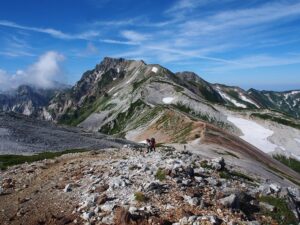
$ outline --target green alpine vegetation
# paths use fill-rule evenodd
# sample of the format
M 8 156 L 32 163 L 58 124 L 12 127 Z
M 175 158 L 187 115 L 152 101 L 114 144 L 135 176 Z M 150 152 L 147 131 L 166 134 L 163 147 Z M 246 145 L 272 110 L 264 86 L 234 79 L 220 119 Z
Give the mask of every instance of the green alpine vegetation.
M 297 160 L 297 159 L 290 157 L 285 157 L 287 156 L 276 154 L 278 155 L 273 155 L 273 158 L 279 161 L 287 166 L 300 174 L 300 161 Z
M 0 155 L 0 169 L 3 170 L 7 169 L 8 167 L 20 164 L 27 163 L 25 162 L 30 163 L 41 160 L 48 159 L 52 159 L 60 156 L 66 154 L 73 153 L 77 153 L 89 151 L 86 149 L 70 149 L 68 150 L 67 150 L 59 152 L 44 152 L 32 155 Z

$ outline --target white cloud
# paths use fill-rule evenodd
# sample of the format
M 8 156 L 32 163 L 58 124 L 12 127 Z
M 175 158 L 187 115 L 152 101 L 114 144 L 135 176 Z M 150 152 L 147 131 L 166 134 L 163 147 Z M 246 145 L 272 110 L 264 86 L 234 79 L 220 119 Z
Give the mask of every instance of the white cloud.
M 204 4 L 209 1 L 207 0 L 179 0 L 170 8 L 166 11 L 168 13 L 180 11 L 189 9 L 193 9 L 197 7 L 202 4 Z
M 147 40 L 148 38 L 149 40 L 149 35 L 144 34 L 129 30 L 125 30 L 121 32 L 121 35 L 127 39 L 131 42 L 135 43 L 139 43 Z
M 21 25 L 10 21 L 6 21 L 0 20 L 0 26 L 3 26 L 13 28 L 30 31 L 47 34 L 53 37 L 61 39 L 68 39 L 66 40 L 76 39 L 89 40 L 98 36 L 99 36 L 99 32 L 95 31 L 87 31 L 82 33 L 74 34 L 70 34 L 62 32 L 62 31 L 51 28 L 41 28 L 26 26 Z
M 254 32 L 260 29 L 262 25 L 276 21 L 294 17 L 300 15 L 300 3 L 292 4 L 287 4 L 287 2 L 274 2 L 276 3 L 267 4 L 252 8 L 235 10 L 229 10 L 224 12 L 220 12 L 206 18 L 197 19 L 193 19 L 181 24 L 182 29 L 184 36 L 215 35 L 219 32 L 227 31 L 221 34 L 224 35 L 232 34 L 229 30 L 234 30 L 236 32 L 241 32 L 240 28 L 241 29 L 247 29 L 254 26 L 256 28 L 248 31 Z
M 207 71 L 214 72 L 220 72 L 237 70 L 246 69 L 261 68 L 272 67 L 290 65 L 300 64 L 300 55 L 294 54 L 290 54 L 286 55 L 282 55 L 277 57 L 268 55 L 254 55 L 233 59 L 232 60 L 233 64 L 226 64 L 218 66 L 213 67 Z
M 101 39 L 98 41 L 110 44 L 126 45 L 138 45 L 138 43 L 129 41 L 124 41 L 109 39 Z
M 64 60 L 64 56 L 54 51 L 49 51 L 44 54 L 39 58 L 37 62 L 30 66 L 25 70 L 18 70 L 13 74 L 11 75 L 4 71 L 5 70 L 0 70 L 0 89 L 4 90 L 8 90 L 12 88 L 16 88 L 20 85 L 25 84 L 31 85 L 42 88 L 49 88 L 54 86 L 56 81 L 62 81 L 64 78 L 64 72 L 62 68 L 61 62 Z
M 76 56 L 82 57 L 86 57 L 95 55 L 99 54 L 99 50 L 98 49 L 93 43 L 89 42 L 88 42 L 86 47 L 85 49 L 80 51 L 76 51 Z

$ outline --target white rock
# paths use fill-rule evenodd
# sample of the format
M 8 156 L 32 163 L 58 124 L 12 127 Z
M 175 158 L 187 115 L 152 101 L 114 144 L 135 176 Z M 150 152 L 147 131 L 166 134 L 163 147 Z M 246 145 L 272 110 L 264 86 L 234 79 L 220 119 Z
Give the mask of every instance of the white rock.
M 111 212 L 114 207 L 114 205 L 112 204 L 105 204 L 101 206 L 101 210 L 107 212 Z
M 81 217 L 85 220 L 89 220 L 91 217 L 95 215 L 94 212 L 84 212 Z
M 130 206 L 129 211 L 128 209 L 129 213 L 134 214 L 137 210 L 137 208 L 132 206 Z
M 201 182 L 203 179 L 204 178 L 200 177 L 195 176 L 194 178 L 197 182 Z
M 188 222 L 191 223 L 195 222 L 197 218 L 197 216 L 191 216 L 188 218 Z
M 272 190 L 276 193 L 280 192 L 281 188 L 278 184 L 274 183 L 271 183 L 273 184 L 269 184 L 271 185 L 269 186 L 271 190 Z

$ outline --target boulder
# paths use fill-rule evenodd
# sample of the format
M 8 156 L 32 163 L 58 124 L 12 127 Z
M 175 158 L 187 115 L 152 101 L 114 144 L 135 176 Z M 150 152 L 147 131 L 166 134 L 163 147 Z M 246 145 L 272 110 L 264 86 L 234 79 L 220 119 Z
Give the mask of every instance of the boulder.
M 271 191 L 272 192 L 277 194 L 278 193 L 281 191 L 281 186 L 275 183 L 273 183 L 269 185 L 269 187 Z
M 223 157 L 217 157 L 219 158 L 212 159 L 211 162 L 211 166 L 215 169 L 219 171 L 224 169 L 226 164 L 225 165 L 225 161 Z
M 161 184 L 157 182 L 151 182 L 151 183 L 146 185 L 145 188 L 146 191 L 149 192 L 154 192 L 158 194 L 161 194 L 166 193 L 169 188 L 167 184 Z
M 192 197 L 185 195 L 184 198 L 185 201 L 192 206 L 198 206 L 200 203 L 200 199 L 197 197 Z
M 239 203 L 238 198 L 235 194 L 231 194 L 230 196 L 220 199 L 219 198 L 219 203 L 224 206 L 228 208 L 236 209 L 239 208 Z

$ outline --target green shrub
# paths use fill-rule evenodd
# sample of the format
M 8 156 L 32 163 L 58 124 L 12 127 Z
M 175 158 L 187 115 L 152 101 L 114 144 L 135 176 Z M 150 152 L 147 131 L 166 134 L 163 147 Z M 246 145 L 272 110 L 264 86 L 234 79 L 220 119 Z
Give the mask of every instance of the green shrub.
M 234 171 L 229 171 L 225 169 L 225 170 L 220 172 L 219 174 L 220 178 L 226 179 L 241 178 L 248 181 L 253 182 L 254 182 L 254 179 L 240 172 Z
M 272 211 L 273 212 L 268 211 L 264 211 L 263 214 L 271 217 L 279 223 L 277 224 L 284 225 L 290 224 L 295 225 L 293 224 L 297 225 L 298 223 L 296 218 L 292 211 L 289 208 L 285 200 L 286 199 L 271 197 L 273 196 L 263 196 L 258 199 L 262 202 L 265 202 L 276 207 L 276 210 Z
M 209 165 L 207 160 L 204 160 L 200 162 L 200 166 L 203 168 L 210 169 L 214 169 Z
M 146 200 L 146 196 L 141 192 L 137 192 L 133 195 L 135 196 L 135 200 L 139 202 L 145 202 Z
M 60 156 L 64 154 L 75 153 L 80 152 L 84 152 L 89 150 L 83 149 L 70 149 L 68 150 L 67 150 L 59 152 L 44 152 L 33 155 L 0 155 L 0 168 L 1 170 L 5 170 L 7 167 L 20 164 L 27 163 L 25 162 L 30 163 L 46 159 L 52 159 Z
M 300 173 L 300 161 L 296 160 L 295 158 L 287 157 L 283 155 L 277 154 L 278 155 L 273 155 L 273 158 L 279 161 L 287 166 L 293 170 L 299 173 Z
M 166 174 L 164 170 L 160 168 L 159 168 L 156 173 L 155 176 L 155 178 L 159 180 L 160 181 L 162 181 L 166 179 Z

